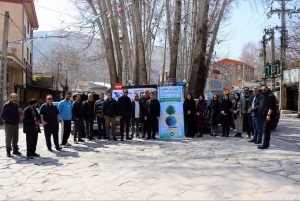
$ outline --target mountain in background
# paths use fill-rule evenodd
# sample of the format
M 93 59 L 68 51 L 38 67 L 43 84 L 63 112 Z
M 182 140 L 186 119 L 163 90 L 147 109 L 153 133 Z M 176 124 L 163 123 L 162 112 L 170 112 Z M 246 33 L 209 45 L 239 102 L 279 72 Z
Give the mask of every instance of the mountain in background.
M 61 44 L 66 46 L 67 44 L 73 48 L 78 48 L 82 51 L 79 55 L 82 61 L 82 66 L 84 70 L 92 72 L 95 77 L 89 79 L 89 81 L 99 82 L 103 81 L 108 82 L 108 77 L 109 77 L 107 64 L 105 59 L 94 61 L 84 61 L 94 56 L 104 55 L 104 51 L 102 48 L 100 39 L 95 39 L 95 38 L 91 41 L 89 37 L 83 34 L 77 34 L 70 32 L 61 32 L 57 30 L 51 31 L 38 31 L 34 32 L 34 37 L 43 37 L 43 38 L 35 39 L 33 41 L 34 48 L 33 55 L 33 72 L 38 73 L 43 73 L 44 71 L 42 65 L 37 65 L 45 59 L 45 57 L 50 58 L 51 56 L 51 49 L 56 48 Z M 163 63 L 164 48 L 160 46 L 155 46 L 153 49 L 152 59 L 151 82 L 156 84 L 159 78 L 159 73 L 162 69 Z M 169 66 L 169 54 L 167 54 L 166 65 L 167 70 Z M 56 38 L 52 36 L 66 36 L 67 34 L 68 38 Z M 56 66 L 57 62 L 52 61 Z M 44 39 L 45 34 L 48 36 Z

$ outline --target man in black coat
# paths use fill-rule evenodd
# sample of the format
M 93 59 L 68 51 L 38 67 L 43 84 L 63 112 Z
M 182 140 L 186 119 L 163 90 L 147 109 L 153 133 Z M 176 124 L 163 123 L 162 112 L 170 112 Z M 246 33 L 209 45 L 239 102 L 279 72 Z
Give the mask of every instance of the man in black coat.
M 262 130 L 261 119 L 258 113 L 258 108 L 260 104 L 260 99 L 261 97 L 259 93 L 259 89 L 258 87 L 254 87 L 253 89 L 253 93 L 254 95 L 250 100 L 251 106 L 249 109 L 249 114 L 251 111 L 253 130 L 253 137 L 247 142 L 253 142 L 256 144 L 261 144 L 262 142 Z
M 113 136 L 113 140 L 116 141 L 117 141 L 116 134 L 116 125 L 117 109 L 117 100 L 116 102 L 113 98 L 112 100 L 112 94 L 108 92 L 107 97 L 108 97 L 106 101 L 104 102 L 103 107 L 103 114 L 105 119 L 106 137 L 109 142 L 110 140 L 110 123 L 111 125 L 111 131 Z
M 269 146 L 271 131 L 270 133 L 271 127 L 271 126 L 276 117 L 277 113 L 276 104 L 276 99 L 273 93 L 269 91 L 268 90 L 267 86 L 263 85 L 261 88 L 262 94 L 262 98 L 261 96 L 260 103 L 258 108 L 259 116 L 261 117 L 262 121 L 264 135 L 263 140 L 263 144 L 258 146 L 258 149 L 267 149 L 270 145 Z
M 10 101 L 4 104 L 2 108 L 1 117 L 5 125 L 5 138 L 7 154 L 7 157 L 11 157 L 11 152 L 13 146 L 13 154 L 17 155 L 21 155 L 21 154 L 18 150 L 19 129 L 19 121 L 20 117 L 19 112 L 19 108 L 17 102 L 17 94 L 13 92 L 10 96 Z
M 140 98 L 140 100 L 142 104 L 143 108 L 142 107 L 143 113 L 144 115 L 146 107 L 146 102 L 150 99 L 149 92 L 150 91 L 146 90 L 144 92 L 144 96 Z M 147 122 L 143 119 L 145 118 L 142 118 L 143 128 L 143 133 L 142 138 L 146 138 L 145 137 L 147 130 Z
M 160 102 L 156 99 L 155 98 L 155 94 L 152 92 L 150 92 L 150 101 L 149 99 L 146 103 L 145 113 L 144 118 L 147 123 L 147 138 L 145 139 L 156 139 L 155 135 L 158 130 L 158 121 L 160 117 Z M 151 137 L 151 133 L 152 131 L 152 135 Z
M 83 105 L 81 102 L 81 95 L 79 94 L 77 94 L 76 99 L 73 104 L 72 109 L 72 113 L 74 124 L 74 134 L 73 132 L 74 142 L 75 144 L 79 144 L 77 143 L 80 142 L 84 142 L 84 140 L 80 138 L 82 137 L 83 125 L 84 119 L 83 121 L 84 116 L 84 112 Z M 78 137 L 78 141 L 77 140 Z
M 86 133 L 88 140 L 89 141 L 96 140 L 93 137 L 93 128 L 94 122 L 96 115 L 96 105 L 94 100 L 93 99 L 93 94 L 89 93 L 88 95 L 88 99 L 87 101 L 83 103 L 84 107 L 84 115 L 85 125 Z
M 133 139 L 129 137 L 129 133 L 130 119 L 132 112 L 131 106 L 131 101 L 129 97 L 128 96 L 128 91 L 129 90 L 125 89 L 123 90 L 123 94 L 118 100 L 117 109 L 118 107 L 118 116 L 120 120 L 120 127 L 121 141 L 125 140 L 124 139 L 124 123 L 126 123 L 126 140 L 131 140 Z
M 33 159 L 31 158 L 35 157 L 39 157 L 40 155 L 36 153 L 36 148 L 38 139 L 38 135 L 41 131 L 39 126 L 40 122 L 40 116 L 37 111 L 36 108 L 38 104 L 38 102 L 34 99 L 30 99 L 29 101 L 29 105 L 23 112 L 23 131 L 26 135 L 27 154 L 27 158 Z
M 137 138 L 139 138 L 140 137 L 138 133 L 139 129 L 139 125 L 140 121 L 143 116 L 143 106 L 141 100 L 139 100 L 139 96 L 136 92 L 134 95 L 134 100 L 132 102 L 132 125 L 131 123 L 132 129 L 132 137 L 133 139 L 133 135 L 134 131 L 135 131 L 136 137 Z M 135 130 L 134 129 L 135 127 Z

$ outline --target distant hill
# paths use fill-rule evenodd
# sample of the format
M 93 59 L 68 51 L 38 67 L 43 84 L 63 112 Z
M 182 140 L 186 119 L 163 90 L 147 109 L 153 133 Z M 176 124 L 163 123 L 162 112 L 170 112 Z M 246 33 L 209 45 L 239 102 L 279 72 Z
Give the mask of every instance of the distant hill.
M 58 44 L 68 44 L 74 46 L 74 48 L 85 48 L 89 42 L 89 37 L 82 34 L 76 34 L 68 32 L 64 32 L 62 33 L 56 30 L 51 31 L 38 31 L 34 32 L 34 37 L 43 37 L 47 35 L 46 41 L 44 38 L 36 39 L 33 42 L 34 46 L 35 46 L 33 54 L 33 72 L 43 72 L 42 68 L 39 69 L 35 66 L 44 59 L 44 56 L 49 57 L 51 49 L 57 47 Z M 152 62 L 151 83 L 157 83 L 159 77 L 159 73 L 162 69 L 164 48 L 159 46 L 153 48 Z M 92 80 L 97 82 L 103 81 L 104 78 L 108 79 L 108 70 L 107 66 L 106 61 L 98 61 L 93 63 L 87 62 L 82 62 L 86 69 L 92 71 L 96 75 L 100 75 L 95 78 L 100 80 Z M 86 51 L 81 53 L 79 57 L 86 58 L 96 53 L 100 54 L 103 53 L 101 46 L 101 39 L 94 39 Z M 68 34 L 68 38 L 53 38 L 53 36 L 63 36 Z M 167 55 L 166 66 L 167 70 L 169 66 L 169 55 Z M 39 50 L 37 52 L 36 48 Z M 97 68 L 94 67 L 97 66 Z

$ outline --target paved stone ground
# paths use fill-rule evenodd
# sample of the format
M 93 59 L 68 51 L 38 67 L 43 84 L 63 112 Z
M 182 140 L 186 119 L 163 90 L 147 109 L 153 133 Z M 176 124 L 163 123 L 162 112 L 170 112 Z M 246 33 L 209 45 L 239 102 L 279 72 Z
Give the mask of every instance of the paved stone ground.
M 189 139 L 174 141 L 154 141 L 134 140 L 129 142 L 97 141 L 84 143 L 65 148 L 60 152 L 48 152 L 46 147 L 43 132 L 39 136 L 37 152 L 41 154 L 41 158 L 28 160 L 24 157 L 26 151 L 25 136 L 20 128 L 20 150 L 24 156 L 21 157 L 6 158 L 4 139 L 4 127 L 0 125 L 0 200 L 8 199 L 19 200 L 143 200 L 276 200 L 300 200 L 300 119 L 281 119 L 276 131 L 272 133 L 271 146 L 268 150 L 258 150 L 254 144 L 246 142 L 244 139 L 228 138 L 206 136 L 198 139 Z

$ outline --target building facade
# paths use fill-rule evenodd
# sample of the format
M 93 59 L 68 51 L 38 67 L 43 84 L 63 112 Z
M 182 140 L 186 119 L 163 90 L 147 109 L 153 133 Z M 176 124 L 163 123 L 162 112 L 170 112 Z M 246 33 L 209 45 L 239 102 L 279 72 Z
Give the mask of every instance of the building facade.
M 21 105 L 26 103 L 28 101 L 26 97 L 26 87 L 31 84 L 32 76 L 33 46 L 32 42 L 28 40 L 33 37 L 33 30 L 37 30 L 39 26 L 33 0 L 0 0 L 0 13 L 3 14 L 8 10 L 10 18 L 9 22 L 8 43 L 7 53 L 8 51 L 7 64 L 7 89 L 8 95 L 12 93 L 18 93 L 18 100 Z M 0 29 L 3 30 L 4 24 L 4 16 L 0 15 Z M 2 47 L 3 32 L 0 32 L 0 47 Z
M 255 68 L 241 61 L 226 58 L 224 59 L 214 63 L 210 66 L 209 73 L 208 77 L 209 76 L 210 78 L 223 80 L 224 90 L 225 92 L 229 91 L 233 89 L 237 89 L 242 88 L 247 86 L 252 87 L 249 85 L 253 84 L 256 79 L 254 75 L 254 72 Z

